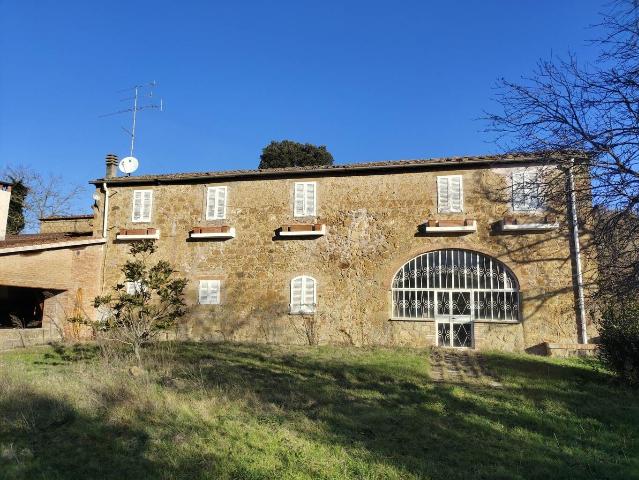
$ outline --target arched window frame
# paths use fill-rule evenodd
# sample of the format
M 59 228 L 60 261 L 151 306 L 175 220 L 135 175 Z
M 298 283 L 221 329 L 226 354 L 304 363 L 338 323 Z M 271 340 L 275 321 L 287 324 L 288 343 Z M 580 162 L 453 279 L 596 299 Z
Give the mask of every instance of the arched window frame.
M 296 314 L 300 315 L 307 314 L 311 314 L 315 313 L 317 304 L 317 287 L 318 283 L 315 278 L 307 275 L 301 275 L 293 278 L 290 282 L 290 299 L 289 310 L 290 314 Z M 299 295 L 299 302 L 297 301 L 296 296 Z M 299 294 L 296 293 L 299 285 Z M 309 304 L 308 300 L 312 300 L 310 304 Z M 313 290 L 309 292 L 309 288 Z
M 440 249 L 418 255 L 409 260 L 396 271 L 391 284 L 391 318 L 397 320 L 434 320 L 437 312 L 437 293 L 447 291 L 471 291 L 472 320 L 477 321 L 512 323 L 521 321 L 521 298 L 517 276 L 502 262 L 493 257 L 480 252 L 461 249 Z M 456 256 L 462 262 L 447 262 Z M 460 284 L 455 284 L 455 274 L 457 279 Z M 442 262 L 442 254 L 447 258 Z

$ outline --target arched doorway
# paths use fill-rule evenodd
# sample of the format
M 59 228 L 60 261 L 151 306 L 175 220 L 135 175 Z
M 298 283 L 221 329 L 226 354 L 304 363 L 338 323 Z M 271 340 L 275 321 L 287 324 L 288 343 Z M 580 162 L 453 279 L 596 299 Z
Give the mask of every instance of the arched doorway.
M 473 322 L 477 320 L 488 321 L 519 321 L 520 309 L 519 285 L 515 276 L 503 263 L 489 256 L 473 251 L 457 249 L 443 249 L 422 254 L 410 260 L 397 271 L 392 281 L 392 318 L 400 320 L 435 320 L 437 328 L 437 344 L 442 346 L 459 347 L 473 347 Z

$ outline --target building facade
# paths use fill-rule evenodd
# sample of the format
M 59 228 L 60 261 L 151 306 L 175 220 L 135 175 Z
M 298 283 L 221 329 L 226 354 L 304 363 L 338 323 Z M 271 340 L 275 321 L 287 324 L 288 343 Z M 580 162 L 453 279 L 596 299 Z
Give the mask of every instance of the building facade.
M 563 175 L 550 157 L 498 156 L 372 163 L 341 166 L 122 177 L 114 177 L 110 156 L 107 178 L 93 181 L 98 192 L 93 225 L 95 238 L 105 233 L 104 268 L 99 287 L 104 293 L 123 279 L 120 269 L 128 255 L 130 242 L 145 238 L 156 239 L 158 257 L 170 261 L 189 282 L 185 293 L 190 312 L 182 319 L 176 333 L 183 338 L 293 343 L 345 343 L 357 345 L 435 345 L 484 349 L 533 350 L 544 342 L 577 343 L 578 333 L 570 245 L 565 203 L 547 197 L 542 186 L 549 177 Z
M 96 318 L 92 300 L 100 293 L 99 289 L 102 267 L 104 239 L 84 234 L 52 233 L 8 236 L 0 242 L 0 350 L 64 340 L 78 340 L 91 337 L 90 329 L 70 320 L 74 318 Z
M 10 183 L 0 182 L 0 350 L 52 342 L 65 339 L 74 340 L 90 337 L 92 333 L 90 329 L 70 320 L 82 318 L 96 319 L 92 299 L 98 295 L 102 268 L 104 238 L 93 236 L 92 215 L 41 218 L 40 234 L 6 235 L 12 188 Z

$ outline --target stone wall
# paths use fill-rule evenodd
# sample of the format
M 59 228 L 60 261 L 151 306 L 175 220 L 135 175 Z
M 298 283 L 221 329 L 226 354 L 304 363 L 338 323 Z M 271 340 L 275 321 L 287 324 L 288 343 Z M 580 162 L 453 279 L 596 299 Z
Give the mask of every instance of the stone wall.
M 93 231 L 93 217 L 88 218 L 86 217 L 55 217 L 51 218 L 40 219 L 40 233 L 84 233 Z
M 114 184 L 110 187 L 109 237 L 106 247 L 104 289 L 122 280 L 120 268 L 127 257 L 129 245 L 114 240 L 119 228 L 159 227 L 158 256 L 172 262 L 189 281 L 185 296 L 192 309 L 180 327 L 181 334 L 193 338 L 304 343 L 300 317 L 288 315 L 289 281 L 297 275 L 311 275 L 318 280 L 318 312 L 316 316 L 322 343 L 425 345 L 435 343 L 434 322 L 390 321 L 390 288 L 393 275 L 404 263 L 418 254 L 442 248 L 459 248 L 482 252 L 503 261 L 517 276 L 523 297 L 523 322 L 516 324 L 475 324 L 477 348 L 526 349 L 545 342 L 577 342 L 568 237 L 562 205 L 555 205 L 562 229 L 541 233 L 496 234 L 492 224 L 511 214 L 510 207 L 509 168 L 480 168 L 455 171 L 344 175 L 328 173 L 308 178 L 222 180 L 205 184 L 169 184 L 134 187 Z M 293 188 L 295 181 L 317 181 L 318 217 L 303 220 L 327 224 L 327 235 L 314 239 L 279 239 L 274 232 L 282 225 L 301 221 L 293 216 Z M 437 214 L 436 176 L 462 174 L 464 181 L 464 214 Z M 472 234 L 427 236 L 418 233 L 418 226 L 430 218 L 476 218 L 479 230 Z M 204 217 L 206 186 L 228 185 L 227 220 L 208 223 Z M 131 223 L 132 191 L 149 188 L 154 190 L 152 221 L 147 224 Z M 195 226 L 225 224 L 236 228 L 236 239 L 199 241 L 188 240 L 188 232 Z M 197 305 L 197 284 L 200 279 L 222 279 L 222 305 Z M 101 232 L 101 215 L 96 216 L 95 233 Z

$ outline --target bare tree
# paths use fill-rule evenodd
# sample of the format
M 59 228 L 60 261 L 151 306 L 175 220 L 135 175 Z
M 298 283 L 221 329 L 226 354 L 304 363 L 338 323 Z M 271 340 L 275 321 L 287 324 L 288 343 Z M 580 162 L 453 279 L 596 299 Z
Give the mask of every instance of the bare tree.
M 20 182 L 28 189 L 26 196 L 23 201 L 23 210 L 25 221 L 25 229 L 32 231 L 37 230 L 40 218 L 51 216 L 66 215 L 73 212 L 76 202 L 84 192 L 86 188 L 81 185 L 72 184 L 65 180 L 61 176 L 53 174 L 43 174 L 26 165 L 16 165 L 14 166 L 7 166 L 0 170 L 0 178 L 5 178 L 13 183 Z
M 310 346 L 315 346 L 319 344 L 320 334 L 319 336 L 320 318 L 320 314 L 316 312 L 306 313 L 299 315 L 291 316 L 290 322 L 293 329 L 296 333 L 299 336 Z
M 592 44 L 600 50 L 597 60 L 590 64 L 581 64 L 572 53 L 565 58 L 539 62 L 533 74 L 518 81 L 500 80 L 497 99 L 501 107 L 501 112 L 488 114 L 488 131 L 497 133 L 500 140 L 508 150 L 515 152 L 581 152 L 587 156 L 592 181 L 577 182 L 583 186 L 576 191 L 584 223 L 595 226 L 593 237 L 596 245 L 604 246 L 616 241 L 625 244 L 638 241 L 639 222 L 628 220 L 639 216 L 639 8 L 636 2 L 629 0 L 620 0 L 611 4 L 598 27 L 605 33 Z M 639 288 L 639 255 L 616 256 L 599 254 L 600 271 L 614 272 L 618 285 L 632 286 L 636 292 Z

